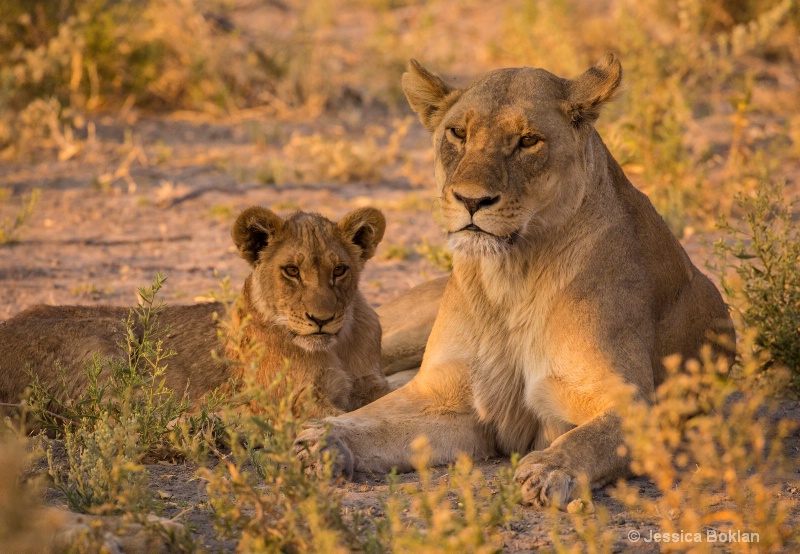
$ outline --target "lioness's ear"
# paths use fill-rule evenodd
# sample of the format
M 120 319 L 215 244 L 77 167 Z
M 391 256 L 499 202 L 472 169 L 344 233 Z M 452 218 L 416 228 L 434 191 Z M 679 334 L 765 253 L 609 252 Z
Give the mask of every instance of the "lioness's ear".
M 361 259 L 365 261 L 371 258 L 374 254 L 378 245 L 382 239 L 385 231 L 386 222 L 384 216 L 380 210 L 374 208 L 365 207 L 356 210 L 345 216 L 338 224 L 339 229 L 346 240 L 356 245 L 361 250 Z
M 415 60 L 411 58 L 407 72 L 402 75 L 402 87 L 412 109 L 417 113 L 422 124 L 431 132 L 435 130 L 447 110 L 461 94 L 461 90 L 456 90 L 445 83 L 438 77 L 431 73 Z
M 569 96 L 563 107 L 567 116 L 576 128 L 585 123 L 592 123 L 598 118 L 601 105 L 612 98 L 619 89 L 622 78 L 622 68 L 618 59 L 612 53 L 606 53 L 602 60 L 578 77 L 568 82 L 568 90 Z
M 243 211 L 237 218 L 232 228 L 231 235 L 241 257 L 253 266 L 255 266 L 260 253 L 281 229 L 283 225 L 283 220 L 268 209 L 256 205 Z

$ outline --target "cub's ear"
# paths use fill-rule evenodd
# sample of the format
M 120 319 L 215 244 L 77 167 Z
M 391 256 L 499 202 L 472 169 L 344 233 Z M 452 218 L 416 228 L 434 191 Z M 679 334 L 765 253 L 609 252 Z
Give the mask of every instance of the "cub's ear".
M 615 96 L 622 80 L 622 68 L 620 62 L 613 54 L 608 52 L 601 61 L 573 80 L 568 81 L 568 100 L 563 103 L 563 108 L 574 127 L 579 128 L 585 123 L 591 124 L 598 118 L 601 105 Z
M 381 211 L 375 208 L 365 207 L 356 210 L 345 216 L 338 224 L 338 228 L 345 240 L 352 243 L 360 249 L 362 262 L 372 257 L 384 235 L 386 223 L 385 218 Z
M 434 132 L 447 110 L 460 95 L 461 91 L 451 87 L 435 75 L 431 73 L 415 60 L 411 58 L 407 72 L 402 75 L 402 87 L 411 107 L 418 115 L 421 122 L 430 132 Z
M 244 259 L 252 266 L 256 265 L 260 253 L 282 228 L 283 220 L 268 209 L 256 205 L 243 211 L 237 218 L 232 228 L 231 235 L 240 255 Z

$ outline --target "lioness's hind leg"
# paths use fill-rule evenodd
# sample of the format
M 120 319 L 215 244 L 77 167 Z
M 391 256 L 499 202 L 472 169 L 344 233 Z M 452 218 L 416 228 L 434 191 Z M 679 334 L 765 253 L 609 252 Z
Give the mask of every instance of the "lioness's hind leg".
M 395 373 L 387 377 L 387 381 L 390 388 L 390 390 L 396 390 L 400 388 L 410 382 L 418 372 L 418 369 L 410 369 Z
M 420 367 L 428 338 L 431 333 L 449 277 L 450 276 L 429 281 L 413 288 L 394 300 L 376 309 L 379 316 L 382 328 L 381 365 L 386 375 L 392 375 L 398 372 Z

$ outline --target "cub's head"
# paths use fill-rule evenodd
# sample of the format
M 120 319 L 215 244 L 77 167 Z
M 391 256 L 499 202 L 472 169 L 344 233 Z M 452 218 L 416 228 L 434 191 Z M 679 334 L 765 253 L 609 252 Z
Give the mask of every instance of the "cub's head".
M 531 237 L 563 225 L 584 201 L 592 174 L 605 169 L 599 141 L 593 126 L 602 104 L 614 95 L 621 81 L 622 69 L 618 60 L 609 53 L 601 62 L 573 80 L 562 79 L 542 69 L 518 68 L 496 70 L 479 78 L 464 90 L 454 89 L 413 60 L 403 78 L 403 88 L 410 104 L 433 136 L 435 156 L 435 172 L 439 196 L 437 214 L 455 252 L 470 255 L 502 254 L 518 244 L 528 243 Z
M 250 278 L 251 303 L 249 309 L 255 310 L 262 320 L 285 327 L 293 334 L 295 343 L 308 350 L 320 350 L 330 347 L 338 334 L 352 319 L 353 301 L 357 292 L 359 276 L 367 260 L 373 256 L 385 230 L 385 218 L 378 209 L 362 208 L 349 214 L 336 224 L 317 214 L 295 213 L 284 220 L 266 208 L 256 206 L 247 209 L 239 215 L 232 229 L 232 236 L 241 256 L 251 264 L 253 272 Z

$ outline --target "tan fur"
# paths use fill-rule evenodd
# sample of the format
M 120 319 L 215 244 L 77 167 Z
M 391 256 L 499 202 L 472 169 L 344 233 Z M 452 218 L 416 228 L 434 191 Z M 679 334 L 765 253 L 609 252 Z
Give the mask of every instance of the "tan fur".
M 234 315 L 235 322 L 248 318 L 243 340 L 264 348 L 257 381 L 267 386 L 288 365 L 292 382 L 297 389 L 313 388 L 316 401 L 309 410 L 311 417 L 331 415 L 361 407 L 388 392 L 388 385 L 380 367 L 380 323 L 358 290 L 358 277 L 383 235 L 386 220 L 378 210 L 364 207 L 348 215 L 337 225 L 318 215 L 299 213 L 283 220 L 265 208 L 253 207 L 242 212 L 231 232 L 241 255 L 254 267 L 245 282 L 241 302 Z M 128 309 L 119 307 L 34 306 L 0 325 L 0 403 L 17 403 L 30 381 L 25 369 L 28 365 L 49 388 L 57 383 L 56 362 L 61 362 L 74 389 L 67 394 L 74 397 L 87 387 L 83 367 L 96 353 L 106 357 L 123 357 L 122 343 Z M 192 403 L 238 374 L 238 370 L 215 360 L 211 352 L 222 350 L 233 360 L 242 349 L 229 341 L 221 350 L 214 315 L 224 308 L 219 303 L 168 307 L 159 315 L 158 324 L 169 330 L 164 338 L 164 348 L 176 351 L 178 355 L 167 360 L 166 385 L 181 394 L 186 390 Z M 286 265 L 297 267 L 297 277 L 286 275 Z M 341 276 L 333 276 L 336 268 L 345 268 Z M 279 396 L 286 391 L 274 390 Z
M 538 68 L 503 69 L 485 74 L 464 91 L 454 91 L 413 61 L 403 79 L 405 94 L 434 138 L 439 220 L 454 252 L 454 271 L 445 289 L 419 372 L 409 384 L 354 412 L 324 421 L 332 427 L 325 447 L 337 450 L 342 470 L 386 471 L 411 469 L 411 440 L 425 434 L 433 447 L 433 463 L 448 463 L 461 451 L 476 457 L 517 452 L 524 455 L 516 474 L 526 504 L 566 506 L 581 477 L 597 486 L 628 474 L 628 459 L 617 449 L 624 443 L 616 410 L 617 390 L 623 383 L 635 387 L 637 397 L 650 401 L 664 377 L 662 357 L 676 353 L 690 359 L 717 333 L 732 343 L 733 337 L 727 310 L 715 286 L 695 267 L 646 197 L 631 185 L 593 127 L 601 105 L 615 94 L 621 81 L 621 65 L 611 54 L 575 80 L 562 79 Z M 318 447 L 322 427 L 309 429 L 298 438 L 297 451 Z M 396 354 L 412 350 L 414 334 L 427 327 L 424 321 L 417 328 L 405 323 L 407 342 Z M 391 308 L 394 314 L 403 314 L 402 298 Z M 398 324 L 384 317 L 387 328 Z M 420 301 L 411 295 L 409 307 Z
M 444 277 L 427 282 L 412 289 L 398 298 L 377 308 L 376 311 L 380 319 L 382 329 L 381 362 L 385 375 L 390 376 L 419 368 L 423 357 L 426 343 L 431 331 L 439 309 L 441 299 L 449 277 Z

